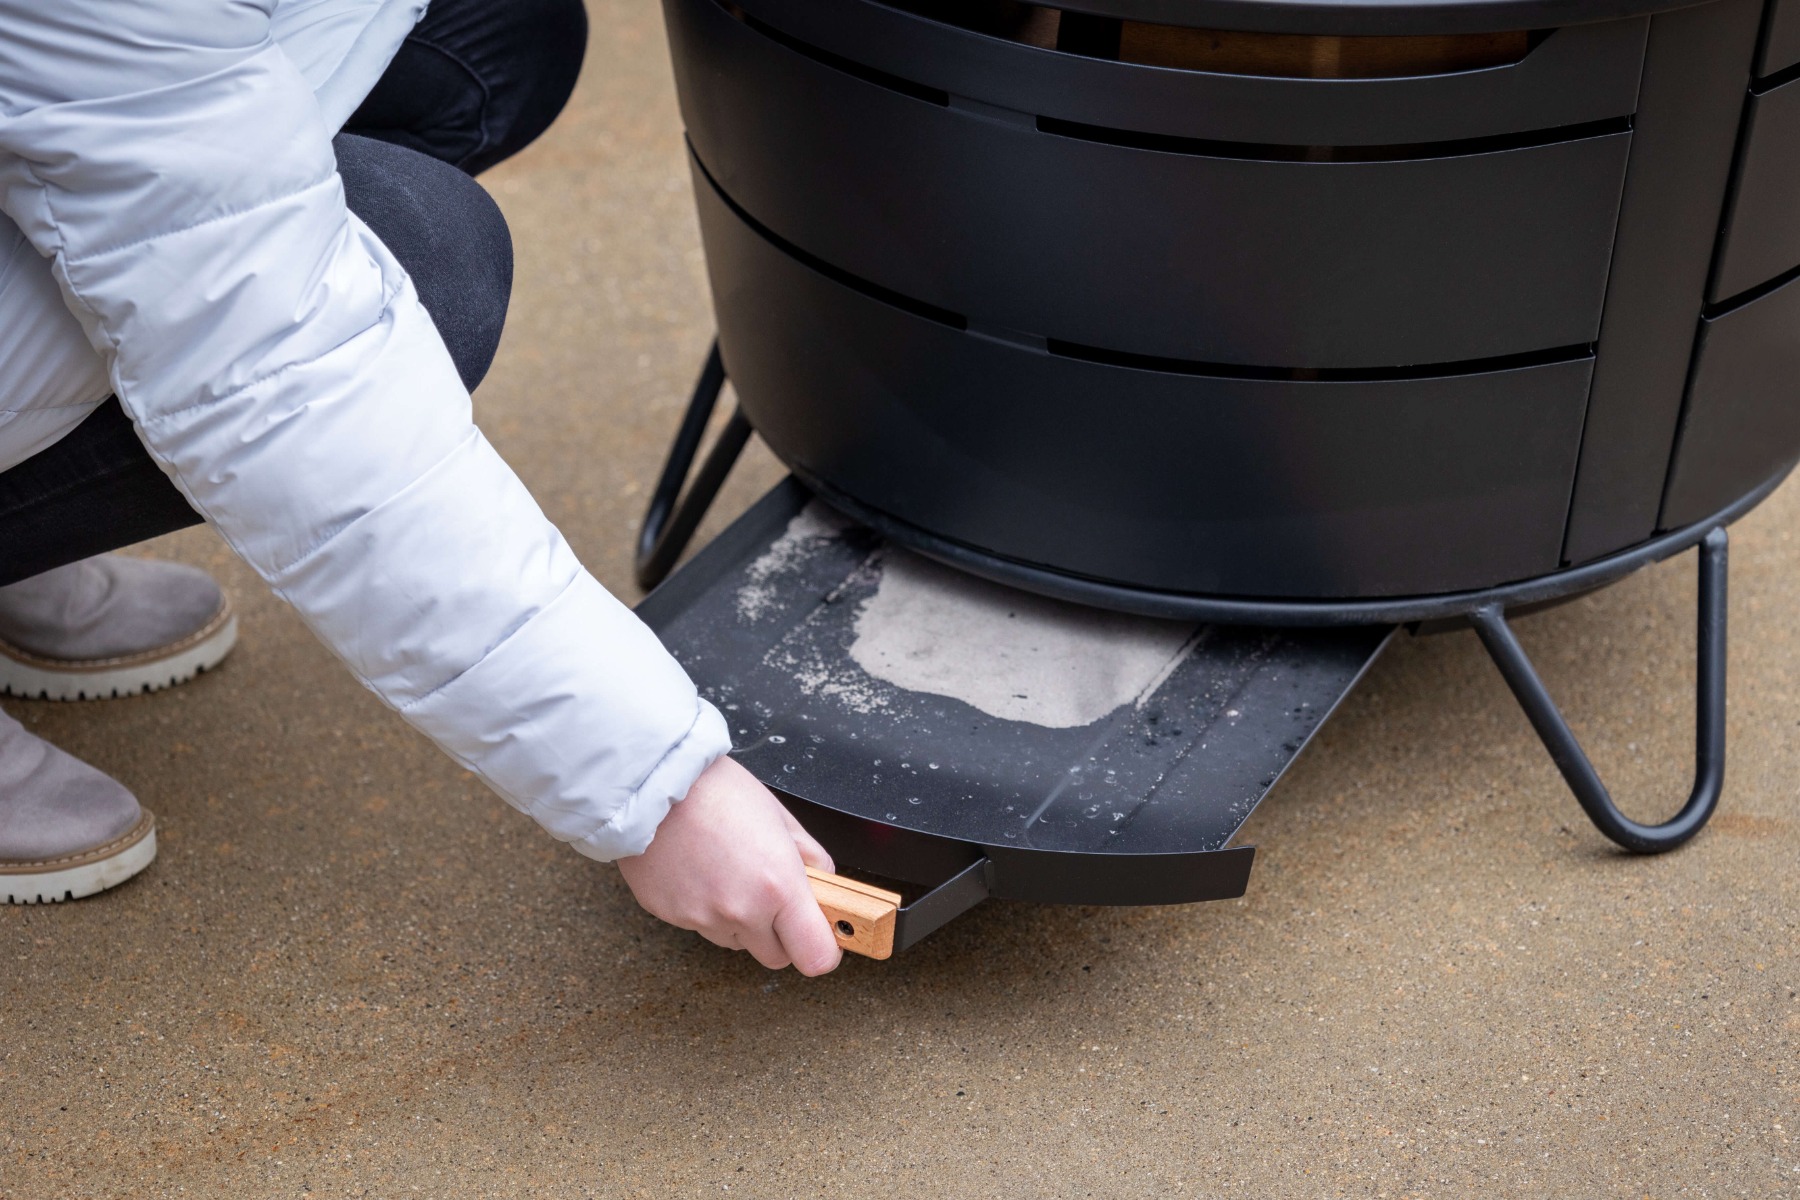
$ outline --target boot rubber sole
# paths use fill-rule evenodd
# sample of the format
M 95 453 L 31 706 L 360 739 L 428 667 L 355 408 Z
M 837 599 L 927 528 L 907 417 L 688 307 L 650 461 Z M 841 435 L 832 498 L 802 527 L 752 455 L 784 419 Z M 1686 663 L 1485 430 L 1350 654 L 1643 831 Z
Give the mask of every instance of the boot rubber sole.
M 0 861 L 0 901 L 17 905 L 56 903 L 83 898 L 121 884 L 147 867 L 157 855 L 154 815 L 145 810 L 136 826 L 120 838 L 82 853 L 40 862 Z
M 236 615 L 227 601 L 207 624 L 183 640 L 136 655 L 85 661 L 50 660 L 0 641 L 0 693 L 20 698 L 69 701 L 117 698 L 145 693 L 184 683 L 218 664 L 234 647 L 238 632 Z

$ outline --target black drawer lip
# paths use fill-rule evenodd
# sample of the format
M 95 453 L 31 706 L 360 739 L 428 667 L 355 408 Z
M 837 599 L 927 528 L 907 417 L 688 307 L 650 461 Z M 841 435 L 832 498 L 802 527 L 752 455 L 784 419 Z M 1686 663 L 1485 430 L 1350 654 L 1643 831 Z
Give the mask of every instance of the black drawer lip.
M 1025 114 L 1111 127 L 1218 140 L 1346 145 L 1442 141 L 1564 126 L 1629 115 L 1635 110 L 1647 20 L 1557 29 L 1518 64 L 1442 75 L 1380 79 L 1303 79 L 1215 74 L 1088 58 L 997 39 L 868 0 L 745 0 L 739 11 L 765 29 L 920 89 L 958 96 Z
M 1632 132 L 1632 118 L 1625 116 L 1545 129 L 1438 141 L 1350 147 L 1317 147 L 1288 143 L 1254 143 L 1191 138 L 1091 125 L 1046 117 L 1037 117 L 1036 128 L 1042 133 L 1106 145 L 1184 156 L 1244 161 L 1304 163 L 1326 165 L 1427 161 L 1524 150 Z M 1318 150 L 1333 151 L 1329 159 L 1315 156 Z
M 1483 358 L 1384 367 L 1299 368 L 1281 365 L 1213 362 L 1148 355 L 1017 331 L 1011 339 L 1054 356 L 1136 371 L 1226 380 L 1321 383 L 1394 382 L 1478 375 L 1592 359 L 1596 350 L 1593 341 Z M 690 157 L 697 183 L 709 187 L 716 197 L 743 225 L 778 251 L 837 284 L 880 303 L 955 330 L 970 330 L 969 318 L 854 275 L 780 236 L 747 212 L 722 189 L 690 146 Z
M 1485 375 L 1594 359 L 1594 344 L 1587 343 L 1485 358 L 1380 368 L 1286 368 L 1159 358 L 1047 339 L 1047 352 L 1055 356 L 1135 371 L 1216 379 L 1309 383 L 1373 383 L 1452 379 L 1457 377 Z
M 1233 30 L 1324 35 L 1381 35 L 1477 33 L 1592 23 L 1644 16 L 1696 6 L 1695 0 L 1378 0 L 1061 0 L 1054 6 L 1079 12 L 1166 24 Z

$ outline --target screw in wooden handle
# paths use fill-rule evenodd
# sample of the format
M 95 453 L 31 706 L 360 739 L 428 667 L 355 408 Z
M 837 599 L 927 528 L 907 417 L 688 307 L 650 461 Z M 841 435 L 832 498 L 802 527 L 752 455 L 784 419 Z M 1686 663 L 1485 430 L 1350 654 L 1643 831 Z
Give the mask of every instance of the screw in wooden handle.
M 807 867 L 807 872 L 815 897 L 832 925 L 837 942 L 844 950 L 878 960 L 890 958 L 892 953 L 901 895 L 859 881 Z

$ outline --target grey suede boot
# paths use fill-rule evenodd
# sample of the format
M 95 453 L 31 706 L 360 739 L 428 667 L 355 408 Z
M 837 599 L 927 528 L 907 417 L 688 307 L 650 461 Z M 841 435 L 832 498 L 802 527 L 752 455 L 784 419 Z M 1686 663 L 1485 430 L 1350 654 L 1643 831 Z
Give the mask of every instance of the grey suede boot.
M 80 898 L 111 887 L 140 872 L 156 855 L 154 819 L 123 786 L 102 773 L 27 732 L 19 723 L 0 711 L 0 902 L 20 904 L 47 903 Z
M 125 696 L 178 684 L 219 663 L 236 642 L 236 618 L 220 588 L 205 572 L 184 565 L 103 554 L 0 589 L 0 692 L 22 697 L 61 700 L 92 699 Z

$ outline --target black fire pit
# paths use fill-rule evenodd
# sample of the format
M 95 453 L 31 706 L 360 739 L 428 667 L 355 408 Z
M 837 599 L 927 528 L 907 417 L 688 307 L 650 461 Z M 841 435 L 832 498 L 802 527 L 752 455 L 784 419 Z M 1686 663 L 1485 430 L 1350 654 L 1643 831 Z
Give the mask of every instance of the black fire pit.
M 1596 826 L 1633 852 L 1670 850 L 1701 829 L 1723 785 L 1726 526 L 1776 487 L 1800 451 L 1800 118 L 1800 0 L 1725 0 L 1674 9 L 1664 0 L 1081 0 L 1058 9 L 998 0 L 664 0 L 720 334 L 645 525 L 639 573 L 648 586 L 667 574 L 753 427 L 805 487 L 876 539 L 1013 588 L 1114 612 L 1267 631 L 1291 654 L 1336 663 L 1297 704 L 1322 720 L 1398 624 L 1473 624 Z M 1504 614 L 1583 593 L 1693 546 L 1701 551 L 1697 774 L 1692 796 L 1674 820 L 1649 827 L 1619 813 L 1511 634 Z M 966 848 L 938 865 L 1018 856 L 993 829 L 925 830 L 881 789 L 844 780 L 802 788 L 774 765 L 762 771 L 865 869 L 920 884 L 933 872 L 892 848 L 929 833 Z M 749 567 L 801 505 L 792 495 L 707 569 L 645 609 L 709 693 L 775 686 L 729 635 L 690 616 Z M 1177 813 L 1133 848 L 1040 848 L 1121 862 L 1062 861 L 1071 881 L 1170 858 L 1170 879 L 1195 878 L 1194 854 L 1222 852 L 1215 800 L 1171 798 L 1160 785 L 1137 799 Z M 681 504 L 676 501 L 727 373 L 739 406 Z M 1311 733 L 1263 741 L 1272 757 L 1228 837 Z M 989 892 L 1094 900 L 1091 891 L 989 879 Z M 853 721 L 837 729 L 826 757 L 856 765 L 868 751 Z M 1099 897 L 1116 903 L 1192 897 L 1149 882 Z M 1214 740 L 1182 770 L 1197 778 L 1235 753 Z M 1280 633 L 1306 627 L 1372 631 L 1368 636 Z M 778 714 L 739 729 L 750 747 Z M 1209 832 L 1183 840 L 1180 812 Z

